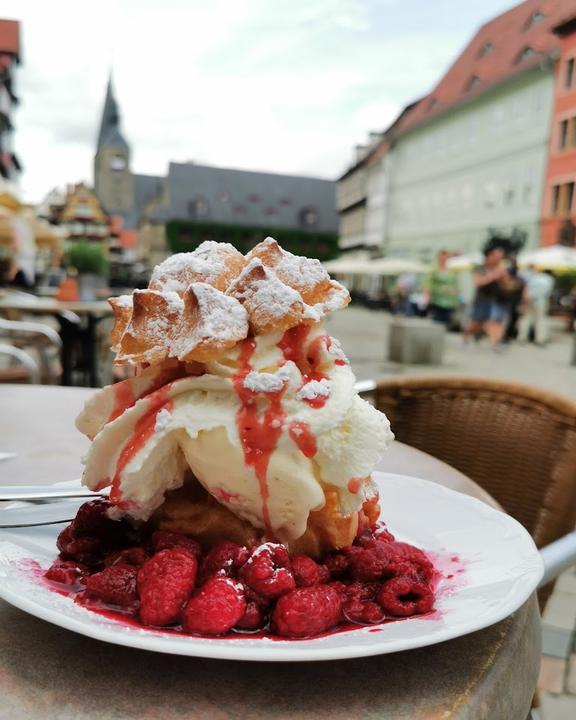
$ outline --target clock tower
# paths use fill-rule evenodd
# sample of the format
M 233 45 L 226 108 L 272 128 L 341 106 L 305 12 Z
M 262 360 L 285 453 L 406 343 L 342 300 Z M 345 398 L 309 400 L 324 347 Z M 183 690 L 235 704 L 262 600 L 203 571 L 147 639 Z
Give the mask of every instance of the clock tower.
M 112 77 L 108 82 L 106 95 L 98 137 L 97 146 L 94 162 L 94 185 L 96 194 L 108 213 L 122 213 L 133 209 L 135 200 L 134 195 L 134 182 L 130 167 L 130 148 L 121 131 L 120 116 L 112 85 Z

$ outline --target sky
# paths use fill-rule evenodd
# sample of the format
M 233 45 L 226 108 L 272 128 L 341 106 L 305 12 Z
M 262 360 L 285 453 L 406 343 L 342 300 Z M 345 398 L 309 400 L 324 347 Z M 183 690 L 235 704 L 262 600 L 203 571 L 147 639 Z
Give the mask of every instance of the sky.
M 25 170 L 20 181 L 24 200 L 38 202 L 51 188 L 82 180 L 91 182 L 94 148 L 108 77 L 111 70 L 124 133 L 132 148 L 132 170 L 146 174 L 165 174 L 169 161 L 191 161 L 218 166 L 335 178 L 352 163 L 354 145 L 365 141 L 369 131 L 384 130 L 404 105 L 431 89 L 480 25 L 513 5 L 513 0 L 209 0 L 101 0 L 90 3 L 65 0 L 3 0 L 1 17 L 21 20 L 23 63 L 17 70 L 16 87 L 22 102 L 14 114 L 16 150 Z

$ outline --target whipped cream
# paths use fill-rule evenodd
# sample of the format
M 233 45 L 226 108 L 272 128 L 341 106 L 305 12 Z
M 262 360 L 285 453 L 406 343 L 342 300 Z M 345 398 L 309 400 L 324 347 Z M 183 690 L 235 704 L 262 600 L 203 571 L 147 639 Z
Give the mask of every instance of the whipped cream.
M 151 367 L 139 376 L 99 391 L 79 417 L 77 427 L 94 439 L 86 460 L 83 483 L 93 489 L 112 485 L 112 499 L 130 516 L 145 520 L 162 504 L 166 491 L 182 486 L 188 467 L 204 487 L 234 513 L 286 543 L 305 533 L 309 513 L 324 506 L 326 485 L 337 487 L 343 514 L 358 511 L 372 490 L 367 482 L 355 493 L 347 488 L 351 478 L 367 478 L 393 437 L 386 417 L 356 395 L 354 388 L 355 379 L 338 343 L 326 335 L 320 324 L 306 330 L 300 351 L 303 358 L 315 355 L 314 377 L 308 377 L 306 369 L 289 357 L 280 332 L 255 337 L 250 348 L 241 343 L 204 366 L 204 374 L 179 377 L 176 365 L 168 382 L 161 385 L 160 370 Z M 258 451 L 251 456 L 245 438 L 252 425 L 238 421 L 247 411 L 261 433 L 273 433 L 274 441 L 262 476 Z M 297 442 L 304 432 L 315 439 L 315 452 L 305 454 Z

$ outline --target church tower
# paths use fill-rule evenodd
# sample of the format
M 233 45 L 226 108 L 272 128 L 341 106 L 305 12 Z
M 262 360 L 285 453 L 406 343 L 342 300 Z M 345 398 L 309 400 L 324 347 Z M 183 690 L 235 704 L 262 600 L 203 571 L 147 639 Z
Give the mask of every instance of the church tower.
M 94 185 L 97 196 L 108 213 L 122 213 L 133 209 L 135 200 L 134 195 L 134 182 L 130 167 L 130 148 L 122 134 L 120 124 L 120 116 L 112 85 L 112 80 L 110 76 L 101 120 L 94 163 Z

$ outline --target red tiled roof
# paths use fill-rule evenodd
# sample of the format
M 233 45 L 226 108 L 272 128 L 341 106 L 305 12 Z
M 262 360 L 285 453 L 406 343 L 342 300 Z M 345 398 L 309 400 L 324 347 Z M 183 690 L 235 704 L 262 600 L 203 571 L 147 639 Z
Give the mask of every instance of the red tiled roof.
M 14 20 L 4 20 L 0 19 L 0 52 L 14 54 L 18 59 L 20 56 L 19 27 L 19 22 Z
M 526 0 L 482 26 L 434 89 L 417 104 L 400 122 L 396 134 L 400 134 L 436 116 L 466 100 L 480 95 L 489 89 L 540 64 L 544 58 L 559 49 L 559 38 L 553 32 L 553 28 L 574 14 L 576 0 Z

